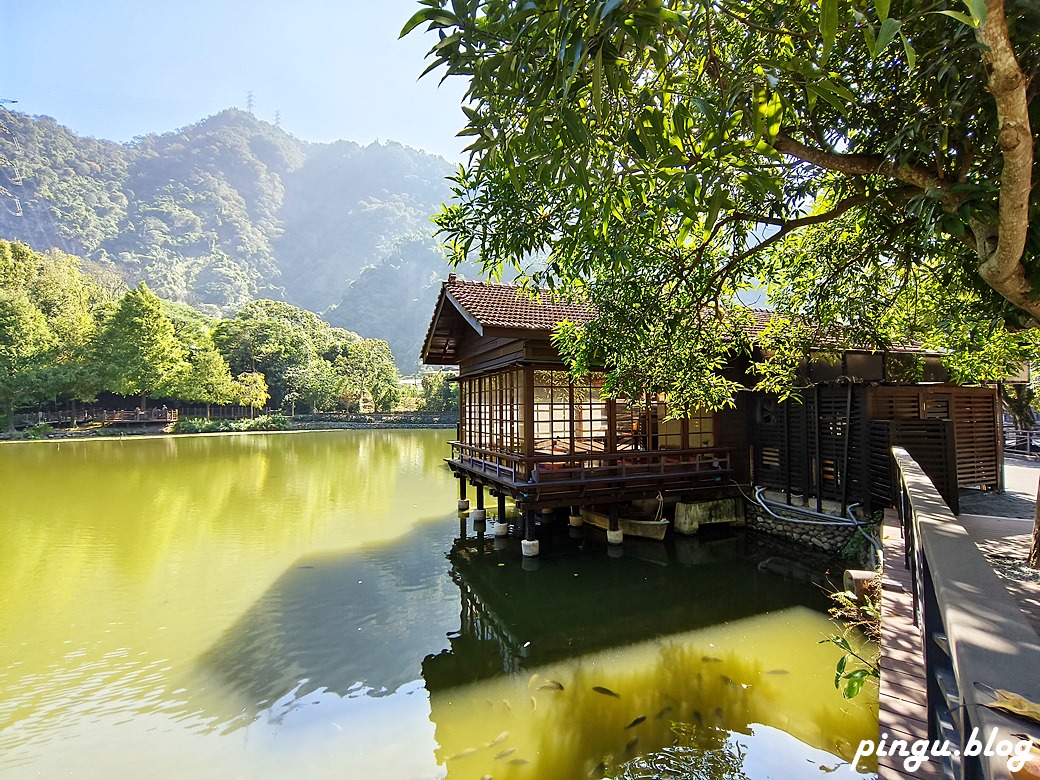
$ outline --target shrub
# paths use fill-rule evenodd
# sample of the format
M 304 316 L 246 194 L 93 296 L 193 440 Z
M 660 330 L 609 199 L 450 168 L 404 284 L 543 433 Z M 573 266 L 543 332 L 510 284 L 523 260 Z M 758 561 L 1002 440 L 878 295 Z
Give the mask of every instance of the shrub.
M 25 429 L 25 437 L 28 439 L 42 439 L 47 437 L 53 430 L 52 426 L 46 423 L 39 423 Z

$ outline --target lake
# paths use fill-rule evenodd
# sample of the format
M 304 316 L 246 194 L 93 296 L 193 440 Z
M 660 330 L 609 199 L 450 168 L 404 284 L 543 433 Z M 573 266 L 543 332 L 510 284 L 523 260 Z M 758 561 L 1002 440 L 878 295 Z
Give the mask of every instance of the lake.
M 457 485 L 444 464 L 450 430 L 378 430 L 18 443 L 0 447 L 0 777 L 318 778 L 564 780 L 587 777 L 814 778 L 848 763 L 860 739 L 877 738 L 876 690 L 846 702 L 832 685 L 838 649 L 819 641 L 835 632 L 818 586 L 758 569 L 768 550 L 744 531 L 723 529 L 662 544 L 629 539 L 621 549 L 608 549 L 602 531 L 556 524 L 542 528 L 542 556 L 523 561 L 517 539 L 478 538 L 455 512 Z

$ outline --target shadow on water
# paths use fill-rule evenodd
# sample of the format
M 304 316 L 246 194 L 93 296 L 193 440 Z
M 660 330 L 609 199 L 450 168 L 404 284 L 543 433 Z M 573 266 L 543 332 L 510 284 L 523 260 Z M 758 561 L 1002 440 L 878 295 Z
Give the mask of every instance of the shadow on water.
M 424 526 L 394 543 L 359 552 L 310 556 L 299 559 L 199 660 L 200 669 L 235 697 L 234 713 L 245 707 L 246 722 L 289 692 L 300 701 L 317 689 L 343 697 L 388 695 L 418 678 L 422 659 L 431 649 L 447 646 L 446 631 L 458 621 L 458 599 L 442 550 L 443 526 Z
M 444 527 L 423 527 L 396 542 L 361 552 L 300 558 L 199 660 L 202 676 L 228 695 L 206 698 L 228 708 L 216 716 L 229 732 L 277 710 L 280 716 L 313 702 L 313 692 L 347 699 L 389 697 L 420 679 L 429 693 L 430 718 L 436 730 L 437 762 L 447 768 L 449 778 L 481 777 L 562 779 L 628 772 L 631 777 L 669 776 L 641 773 L 636 759 L 661 765 L 694 757 L 707 778 L 740 778 L 740 736 L 777 728 L 833 755 L 847 756 L 866 715 L 836 726 L 834 702 L 797 694 L 805 678 L 832 675 L 833 659 L 816 648 L 825 600 L 816 586 L 759 569 L 764 554 L 743 531 L 718 530 L 665 546 L 638 541 L 610 551 L 595 530 L 546 530 L 541 560 L 521 560 L 516 539 L 457 538 L 444 556 Z

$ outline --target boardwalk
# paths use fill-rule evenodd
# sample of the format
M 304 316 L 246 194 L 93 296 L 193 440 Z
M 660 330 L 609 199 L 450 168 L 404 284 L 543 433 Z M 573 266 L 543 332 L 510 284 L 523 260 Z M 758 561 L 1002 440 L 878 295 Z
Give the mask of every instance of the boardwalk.
M 904 566 L 902 531 L 894 512 L 887 512 L 884 533 L 885 569 L 882 594 L 882 645 L 879 714 L 880 733 L 896 739 L 914 740 L 927 738 L 924 666 L 919 632 L 913 621 L 910 572 Z M 938 762 L 926 762 L 913 774 L 906 772 L 898 758 L 884 757 L 879 759 L 879 777 L 883 780 L 902 778 L 942 778 L 942 771 Z
M 880 733 L 903 739 L 927 738 L 924 667 L 919 630 L 913 623 L 910 572 L 904 567 L 902 530 L 894 511 L 886 513 L 883 538 L 886 564 L 882 597 L 882 651 L 879 711 Z M 1002 562 L 1024 560 L 1028 550 L 1040 464 L 1009 460 L 1005 464 L 1006 493 L 961 491 L 961 506 L 982 514 L 963 514 L 958 518 L 989 562 L 999 570 Z M 1035 629 L 1040 633 L 1040 583 L 1003 579 L 1003 584 Z M 879 762 L 880 779 L 943 777 L 938 762 L 925 763 L 915 774 L 907 773 L 896 759 L 882 758 Z

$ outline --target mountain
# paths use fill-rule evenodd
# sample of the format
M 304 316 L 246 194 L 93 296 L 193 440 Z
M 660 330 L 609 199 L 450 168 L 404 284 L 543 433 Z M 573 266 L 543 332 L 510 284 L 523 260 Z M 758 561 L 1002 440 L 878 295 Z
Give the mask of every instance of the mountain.
M 252 299 L 273 298 L 321 313 L 332 323 L 390 343 L 402 371 L 414 370 L 436 292 L 435 281 L 449 270 L 431 233 L 430 216 L 451 193 L 446 179 L 453 167 L 441 158 L 391 142 L 363 146 L 346 141 L 324 144 L 304 142 L 244 111 L 229 109 L 178 131 L 141 136 L 126 144 L 82 137 L 50 118 L 0 111 L 0 238 L 24 241 L 39 251 L 53 247 L 84 257 L 95 266 L 117 272 L 130 286 L 144 280 L 159 296 L 227 316 Z

